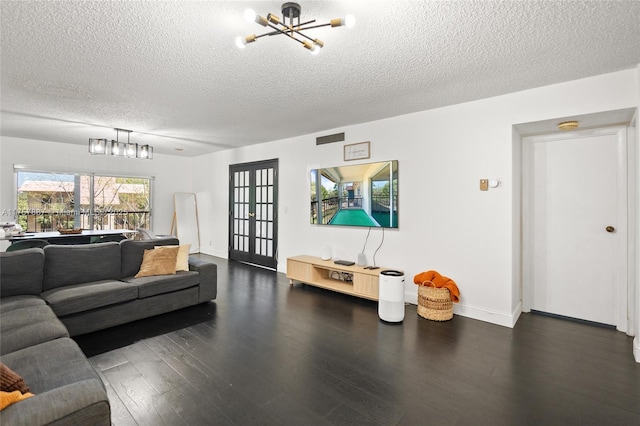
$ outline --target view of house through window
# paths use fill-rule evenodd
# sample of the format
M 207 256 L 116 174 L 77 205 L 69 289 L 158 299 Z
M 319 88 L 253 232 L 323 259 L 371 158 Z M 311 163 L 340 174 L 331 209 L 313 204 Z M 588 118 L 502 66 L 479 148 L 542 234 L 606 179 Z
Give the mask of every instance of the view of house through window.
M 72 174 L 37 172 L 17 171 L 17 208 L 16 221 L 28 232 L 43 232 L 74 228 L 91 229 L 133 229 L 137 227 L 150 228 L 150 192 L 151 178 L 102 176 L 91 174 Z

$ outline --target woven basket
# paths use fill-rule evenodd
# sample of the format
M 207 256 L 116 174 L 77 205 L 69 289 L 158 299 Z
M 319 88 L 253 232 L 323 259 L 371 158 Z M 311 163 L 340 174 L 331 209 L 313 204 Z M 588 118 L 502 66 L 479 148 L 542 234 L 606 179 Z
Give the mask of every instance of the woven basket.
M 438 321 L 444 321 L 452 319 L 453 315 L 452 308 L 453 303 L 451 299 L 449 290 L 445 288 L 439 288 L 421 285 L 418 290 L 418 304 L 417 313 L 422 317 L 429 320 Z

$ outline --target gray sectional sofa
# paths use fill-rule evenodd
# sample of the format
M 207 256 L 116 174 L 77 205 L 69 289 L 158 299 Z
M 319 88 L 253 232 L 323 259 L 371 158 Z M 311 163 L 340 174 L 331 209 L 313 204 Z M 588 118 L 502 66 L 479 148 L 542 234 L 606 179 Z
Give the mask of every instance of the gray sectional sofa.
M 144 250 L 164 245 L 179 245 L 175 237 L 148 241 L 125 240 L 119 243 L 114 242 L 84 245 L 53 245 L 40 249 L 29 249 L 0 254 L 0 361 L 22 377 L 35 396 L 9 406 L 0 412 L 0 424 L 51 425 L 110 425 L 110 407 L 104 385 L 72 337 L 215 299 L 217 294 L 217 265 L 193 257 L 189 257 L 189 271 L 180 271 L 175 274 L 134 278 L 142 262 Z

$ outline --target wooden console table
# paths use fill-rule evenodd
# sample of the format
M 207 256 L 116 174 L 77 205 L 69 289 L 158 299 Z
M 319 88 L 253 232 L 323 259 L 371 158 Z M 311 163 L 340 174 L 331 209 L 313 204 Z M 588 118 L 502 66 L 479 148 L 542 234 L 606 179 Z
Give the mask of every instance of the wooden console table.
M 296 281 L 315 286 L 371 300 L 378 300 L 379 284 L 379 278 L 380 272 L 386 268 L 368 269 L 358 265 L 347 266 L 336 264 L 331 260 L 325 260 L 312 256 L 302 255 L 287 258 L 287 278 L 289 278 L 291 285 Z M 339 274 L 342 272 L 352 274 L 352 281 L 350 282 L 340 280 L 332 277 L 332 272 Z

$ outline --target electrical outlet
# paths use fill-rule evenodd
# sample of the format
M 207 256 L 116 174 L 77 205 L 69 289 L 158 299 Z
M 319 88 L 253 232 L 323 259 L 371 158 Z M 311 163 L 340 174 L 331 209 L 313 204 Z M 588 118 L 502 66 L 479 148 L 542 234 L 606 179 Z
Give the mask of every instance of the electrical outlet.
M 488 185 L 489 187 L 488 179 L 480 179 L 480 190 L 483 191 L 488 191 Z

